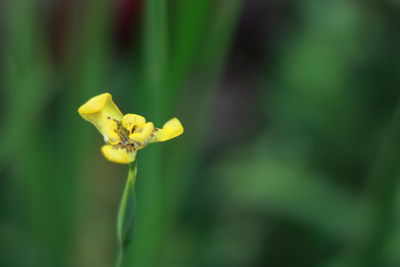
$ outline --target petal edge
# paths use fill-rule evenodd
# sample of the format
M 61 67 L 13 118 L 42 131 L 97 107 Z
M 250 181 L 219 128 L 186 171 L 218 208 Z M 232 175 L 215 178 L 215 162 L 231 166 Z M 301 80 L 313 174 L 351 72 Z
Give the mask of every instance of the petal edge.
M 176 118 L 172 118 L 172 119 L 165 123 L 162 129 L 157 129 L 151 142 L 163 142 L 174 138 L 184 133 L 184 129 L 180 121 Z
M 128 152 L 126 149 L 119 147 L 111 145 L 104 145 L 101 150 L 106 159 L 112 162 L 118 163 L 121 164 L 128 164 L 134 161 L 136 157 L 136 151 Z

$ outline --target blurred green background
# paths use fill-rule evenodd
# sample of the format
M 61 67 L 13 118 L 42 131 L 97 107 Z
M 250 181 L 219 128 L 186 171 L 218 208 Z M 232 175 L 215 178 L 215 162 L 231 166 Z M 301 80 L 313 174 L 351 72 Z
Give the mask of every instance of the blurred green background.
M 138 214 L 134 239 L 127 256 L 126 267 L 289 267 L 294 266 L 351 267 L 400 267 L 400 196 L 398 188 L 400 160 L 400 110 L 399 106 L 400 58 L 400 3 L 395 0 L 368 1 L 354 0 L 307 0 L 301 1 L 225 0 L 2 0 L 0 7 L 0 267 L 113 266 L 117 251 L 115 228 L 117 209 L 127 171 L 127 167 L 107 162 L 101 155 L 102 136 L 78 115 L 77 108 L 91 97 L 109 91 L 123 112 L 141 114 L 160 127 L 170 117 L 180 117 L 186 134 L 169 142 L 150 146 L 138 153 Z

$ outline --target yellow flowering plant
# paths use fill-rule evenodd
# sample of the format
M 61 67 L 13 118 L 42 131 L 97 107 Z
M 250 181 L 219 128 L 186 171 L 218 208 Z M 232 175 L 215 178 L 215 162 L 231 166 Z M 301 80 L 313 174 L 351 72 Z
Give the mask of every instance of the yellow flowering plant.
M 79 114 L 86 120 L 93 124 L 103 136 L 106 143 L 102 148 L 102 152 L 107 159 L 113 162 L 124 164 L 132 163 L 136 157 L 136 152 L 151 143 L 158 142 L 163 142 L 176 137 L 182 134 L 184 130 L 179 120 L 174 118 L 165 123 L 162 128 L 155 128 L 153 122 L 146 122 L 145 118 L 136 114 L 127 114 L 123 115 L 112 99 L 111 94 L 105 93 L 94 97 L 89 100 L 78 109 Z
M 102 153 L 109 161 L 122 164 L 129 164 L 129 169 L 128 176 L 120 204 L 117 221 L 117 234 L 120 250 L 117 262 L 117 266 L 122 266 L 123 257 L 131 238 L 136 210 L 136 205 L 135 184 L 137 171 L 136 158 L 137 151 L 152 143 L 166 141 L 181 135 L 184 131 L 182 124 L 177 118 L 173 118 L 164 124 L 162 128 L 155 128 L 153 122 L 146 122 L 145 117 L 135 114 L 125 114 L 124 116 L 117 106 L 113 101 L 111 94 L 107 93 L 103 93 L 90 99 L 78 109 L 78 113 L 87 121 L 93 124 L 103 136 L 105 143 L 101 149 Z

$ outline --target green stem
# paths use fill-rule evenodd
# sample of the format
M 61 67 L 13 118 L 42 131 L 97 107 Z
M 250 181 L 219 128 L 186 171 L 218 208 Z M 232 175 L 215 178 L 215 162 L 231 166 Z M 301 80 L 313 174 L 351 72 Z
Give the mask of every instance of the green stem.
M 124 254 L 128 247 L 132 238 L 136 213 L 136 201 L 135 184 L 137 172 L 137 167 L 136 160 L 129 165 L 129 170 L 128 175 L 119 208 L 117 220 L 117 237 L 119 245 L 119 249 L 116 267 L 120 267 L 122 266 Z

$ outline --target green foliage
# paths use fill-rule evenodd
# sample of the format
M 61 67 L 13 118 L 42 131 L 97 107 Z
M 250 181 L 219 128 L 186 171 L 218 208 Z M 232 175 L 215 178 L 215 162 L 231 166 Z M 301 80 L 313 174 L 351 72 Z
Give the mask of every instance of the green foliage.
M 150 147 L 138 153 L 137 216 L 133 239 L 124 256 L 123 266 L 146 267 L 169 266 L 234 267 L 265 266 L 392 267 L 399 265 L 400 231 L 398 226 L 399 130 L 399 57 L 400 38 L 397 33 L 399 10 L 398 1 L 264 1 L 220 0 L 77 1 L 7 0 L 2 2 L 0 58 L 0 171 L 1 175 L 0 214 L 0 266 L 66 266 L 112 266 L 118 254 L 118 245 L 123 243 L 123 230 L 130 221 L 119 217 L 119 240 L 115 240 L 115 220 L 125 177 L 125 167 L 109 163 L 102 158 L 98 148 L 102 141 L 96 132 L 79 118 L 76 109 L 91 96 L 109 91 L 126 112 L 142 114 L 158 125 L 174 116 L 180 118 L 185 128 L 185 135 L 162 146 Z

